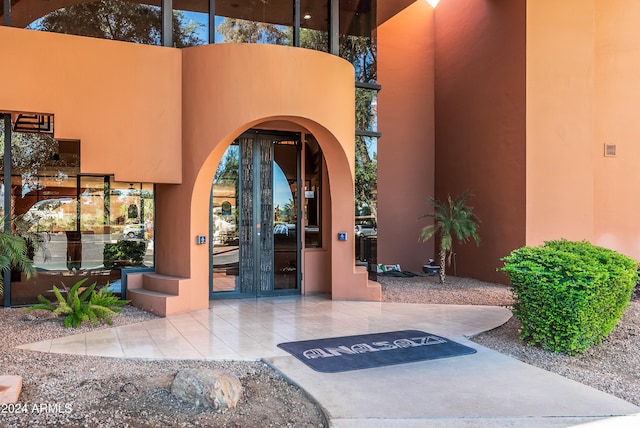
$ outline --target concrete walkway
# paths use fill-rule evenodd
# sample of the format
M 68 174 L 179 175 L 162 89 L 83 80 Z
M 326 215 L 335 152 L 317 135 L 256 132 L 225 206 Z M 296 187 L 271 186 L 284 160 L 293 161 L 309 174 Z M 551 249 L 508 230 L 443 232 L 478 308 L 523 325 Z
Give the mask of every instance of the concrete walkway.
M 565 378 L 525 364 L 469 341 L 465 338 L 496 327 L 507 321 L 511 315 L 507 309 L 498 307 L 332 301 L 319 297 L 283 297 L 245 300 L 221 300 L 212 302 L 209 310 L 24 345 L 19 348 L 47 352 L 127 358 L 214 359 L 254 360 L 263 359 L 305 390 L 324 407 L 333 427 L 363 427 L 568 427 L 618 416 L 640 413 L 640 408 L 617 398 Z M 371 333 L 406 329 L 420 330 L 449 338 L 476 349 L 473 355 L 332 374 L 316 372 L 277 347 L 279 342 Z M 640 418 L 629 417 L 599 422 L 599 426 L 640 426 Z

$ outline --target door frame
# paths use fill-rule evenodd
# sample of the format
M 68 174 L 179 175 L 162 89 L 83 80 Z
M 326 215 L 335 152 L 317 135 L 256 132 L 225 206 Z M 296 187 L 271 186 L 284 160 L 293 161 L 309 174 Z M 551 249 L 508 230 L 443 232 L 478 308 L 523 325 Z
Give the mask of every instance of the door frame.
M 263 204 L 261 192 L 263 173 L 261 162 L 260 140 L 268 139 L 272 141 L 270 147 L 272 151 L 271 166 L 274 161 L 273 152 L 276 141 L 296 141 L 296 263 L 295 288 L 289 289 L 280 289 L 262 290 L 259 282 L 262 253 L 259 239 L 254 239 L 253 243 L 249 249 L 239 244 L 239 259 L 238 263 L 239 273 L 235 280 L 236 285 L 234 290 L 224 291 L 214 291 L 214 268 L 212 255 L 214 250 L 213 227 L 209 227 L 209 296 L 210 300 L 230 298 L 251 298 L 301 294 L 302 274 L 302 251 L 303 245 L 302 236 L 304 231 L 301 227 L 302 223 L 302 169 L 303 147 L 302 132 L 295 132 L 251 129 L 238 136 L 233 142 L 240 146 L 240 156 L 238 176 L 238 193 L 237 197 L 239 216 L 239 241 L 242 242 L 243 200 L 246 200 L 243 187 L 243 158 L 245 154 L 239 139 L 252 139 L 253 150 L 249 161 L 252 167 L 253 187 L 250 191 L 253 207 L 251 217 L 251 230 L 255 237 L 260 228 L 258 225 Z M 247 272 L 242 267 L 241 259 L 246 255 L 244 251 L 250 252 L 253 262 L 251 272 Z M 251 291 L 242 291 L 243 275 L 249 275 L 253 285 Z M 209 224 L 213 225 L 213 198 L 210 196 L 209 211 Z M 273 241 L 273 209 L 271 209 L 270 237 Z M 274 277 L 273 267 L 274 261 L 271 257 L 272 272 Z M 213 197 L 213 182 L 210 190 Z M 273 181 L 273 170 L 270 175 Z

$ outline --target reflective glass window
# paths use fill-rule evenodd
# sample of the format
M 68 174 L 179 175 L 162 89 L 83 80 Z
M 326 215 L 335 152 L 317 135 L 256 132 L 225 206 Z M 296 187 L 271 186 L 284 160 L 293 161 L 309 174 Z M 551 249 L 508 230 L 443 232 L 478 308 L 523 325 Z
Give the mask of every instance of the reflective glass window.
M 160 0 L 148 0 L 142 3 L 117 0 L 99 0 L 99 1 L 74 4 L 54 10 L 54 3 L 45 2 L 18 4 L 12 8 L 11 17 L 12 26 L 23 27 L 36 30 L 85 36 L 144 44 L 161 45 L 162 17 Z
M 305 248 L 322 248 L 322 200 L 323 156 L 319 144 L 313 135 L 307 133 L 304 152 L 304 174 L 305 172 L 303 193 L 304 199 L 303 214 L 304 218 L 305 236 Z
M 356 181 L 355 185 L 356 211 L 356 215 L 376 215 L 377 211 L 377 138 L 372 137 L 356 136 Z
M 326 2 L 320 2 L 312 0 L 301 0 L 300 15 L 300 47 L 328 52 L 328 8 Z
M 212 292 L 227 291 L 237 291 L 239 284 L 239 270 L 240 196 L 240 147 L 235 142 L 226 151 L 219 165 L 213 180 L 211 195 L 211 236 L 212 250 L 211 254 L 212 260 Z
M 340 0 L 340 24 L 339 55 L 354 65 L 357 82 L 375 83 L 377 79 L 377 54 L 375 32 L 376 19 L 375 6 L 376 2 L 368 0 Z
M 377 137 L 356 136 L 355 199 L 355 227 L 354 236 L 356 260 L 367 263 L 370 279 L 375 279 L 377 256 Z
M 247 0 L 240 2 L 236 0 L 218 0 L 216 4 L 216 13 L 215 22 L 216 28 L 215 43 L 256 43 L 286 45 L 293 45 L 293 0 Z
M 356 102 L 356 112 L 355 123 L 357 131 L 363 131 L 376 132 L 377 130 L 378 119 L 377 112 L 377 90 L 374 90 L 362 88 L 356 88 L 355 92 Z
M 13 113 L 11 117 L 11 182 L 9 187 L 11 203 L 7 213 L 11 218 L 11 232 L 23 237 L 27 243 L 28 255 L 37 270 L 37 275 L 29 279 L 16 268 L 11 272 L 10 285 L 12 306 L 36 303 L 38 294 L 52 299 L 52 288 L 68 289 L 81 279 L 88 279 L 89 284 L 96 283 L 97 288 L 108 286 L 114 291 L 121 292 L 121 269 L 130 266 L 153 266 L 154 216 L 155 211 L 153 185 L 146 183 L 118 183 L 108 176 L 80 176 L 80 141 L 55 140 L 51 133 L 43 132 L 44 126 L 36 130 L 38 115 Z M 0 121 L 0 146 L 4 149 L 4 121 Z
M 206 44 L 209 42 L 209 0 L 174 0 L 173 5 L 174 9 L 173 14 L 173 42 L 175 47 L 185 47 Z

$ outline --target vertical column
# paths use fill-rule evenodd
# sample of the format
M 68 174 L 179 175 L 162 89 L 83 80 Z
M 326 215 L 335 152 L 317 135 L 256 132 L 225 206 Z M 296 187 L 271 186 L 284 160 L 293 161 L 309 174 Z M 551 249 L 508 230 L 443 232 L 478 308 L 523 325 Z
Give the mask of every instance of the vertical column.
M 211 43 L 215 43 L 215 24 L 216 8 L 216 4 L 215 0 L 209 0 L 209 12 L 208 16 L 209 32 L 209 39 L 208 41 L 211 45 Z
M 328 29 L 329 49 L 329 53 L 335 55 L 339 55 L 339 0 L 330 0 L 328 3 L 328 12 L 329 22 Z
M 6 26 L 10 26 L 11 6 L 11 0 L 4 0 L 3 3 L 3 23 L 2 25 Z
M 253 139 L 247 138 L 240 138 L 241 185 L 240 189 L 241 193 L 240 232 L 239 242 L 240 292 L 247 293 L 254 291 L 254 264 L 255 260 L 254 241 L 254 232 L 255 226 L 254 222 L 253 197 L 254 190 L 253 173 Z
M 173 0 L 162 0 L 161 6 L 162 24 L 162 46 L 173 47 L 173 34 L 172 21 L 173 13 Z
M 300 0 L 293 0 L 293 47 L 300 47 Z
M 11 148 L 12 144 L 11 115 L 9 114 L 3 114 L 4 126 L 4 165 L 4 212 L 5 216 L 3 225 L 5 233 L 10 233 L 11 229 L 11 220 L 10 216 L 11 208 Z M 11 306 L 10 268 L 3 272 L 4 296 L 4 306 L 7 307 Z M 9 0 L 5 0 L 5 5 L 11 1 Z M 5 12 L 7 10 L 5 6 Z

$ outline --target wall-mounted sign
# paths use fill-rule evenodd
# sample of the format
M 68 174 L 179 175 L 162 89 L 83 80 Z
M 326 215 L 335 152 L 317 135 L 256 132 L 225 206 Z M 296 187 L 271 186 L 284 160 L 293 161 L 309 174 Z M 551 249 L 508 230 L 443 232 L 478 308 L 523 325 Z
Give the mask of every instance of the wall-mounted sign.
M 339 232 L 338 235 L 338 240 L 341 241 L 347 241 L 347 232 Z
M 196 243 L 197 245 L 201 245 L 206 244 L 206 236 L 204 235 L 197 235 L 196 238 Z

